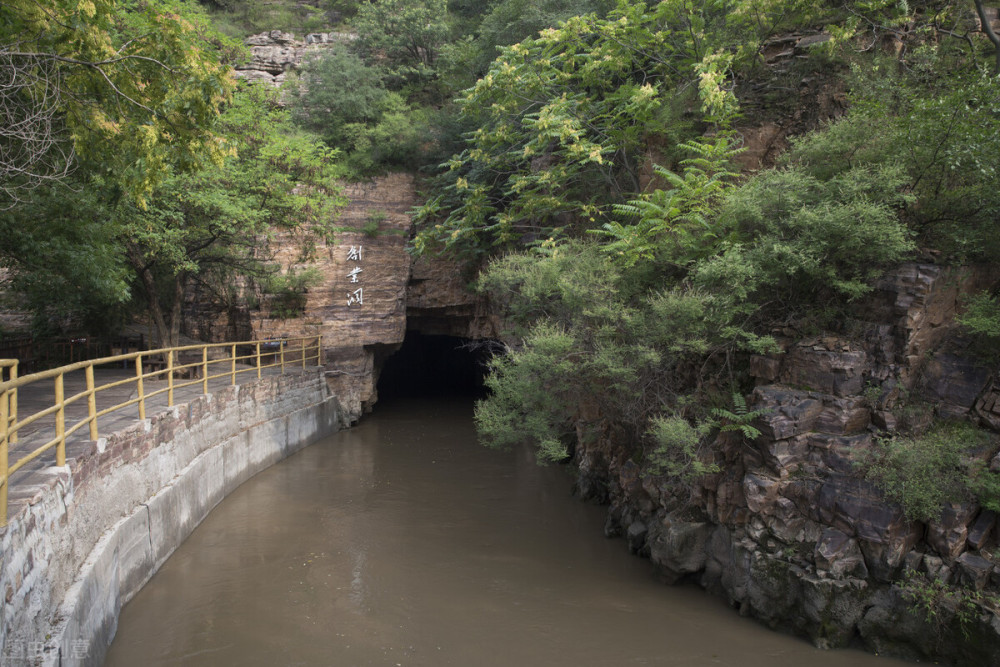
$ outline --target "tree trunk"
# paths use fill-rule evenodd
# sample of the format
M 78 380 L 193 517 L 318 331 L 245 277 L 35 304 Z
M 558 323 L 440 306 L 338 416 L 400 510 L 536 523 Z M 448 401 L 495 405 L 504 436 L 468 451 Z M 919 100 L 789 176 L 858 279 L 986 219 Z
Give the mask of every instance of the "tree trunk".
M 995 53 L 994 75 L 1000 74 L 1000 38 L 993 29 L 990 19 L 983 4 L 982 0 L 974 0 L 975 7 L 981 23 L 981 29 L 994 46 Z

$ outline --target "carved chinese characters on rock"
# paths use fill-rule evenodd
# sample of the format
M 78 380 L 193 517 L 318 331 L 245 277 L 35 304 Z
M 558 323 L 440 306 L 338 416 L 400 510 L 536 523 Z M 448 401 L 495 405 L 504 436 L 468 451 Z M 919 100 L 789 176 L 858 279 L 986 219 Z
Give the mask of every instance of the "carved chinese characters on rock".
M 360 283 L 360 276 L 363 271 L 361 265 L 363 258 L 363 246 L 360 245 L 356 246 L 352 245 L 349 249 L 347 258 L 349 262 L 354 262 L 354 266 L 348 273 L 349 282 L 353 285 L 357 285 L 357 288 L 347 293 L 347 304 L 349 307 L 355 305 L 363 305 L 363 289 Z

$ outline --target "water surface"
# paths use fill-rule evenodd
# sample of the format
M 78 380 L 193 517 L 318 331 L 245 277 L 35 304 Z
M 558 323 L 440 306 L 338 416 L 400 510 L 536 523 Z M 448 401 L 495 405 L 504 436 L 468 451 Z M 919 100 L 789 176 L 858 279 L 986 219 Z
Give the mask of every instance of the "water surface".
M 595 666 L 619 665 L 848 666 L 903 664 L 853 651 L 818 651 L 805 641 L 769 631 L 694 587 L 666 587 L 656 581 L 650 562 L 629 555 L 623 541 L 602 538 L 605 509 L 579 502 L 570 495 L 571 480 L 565 467 L 537 467 L 530 452 L 491 452 L 476 443 L 469 400 L 410 400 L 380 407 L 355 428 L 327 438 L 249 480 L 215 509 L 123 611 L 107 666 L 206 665 Z

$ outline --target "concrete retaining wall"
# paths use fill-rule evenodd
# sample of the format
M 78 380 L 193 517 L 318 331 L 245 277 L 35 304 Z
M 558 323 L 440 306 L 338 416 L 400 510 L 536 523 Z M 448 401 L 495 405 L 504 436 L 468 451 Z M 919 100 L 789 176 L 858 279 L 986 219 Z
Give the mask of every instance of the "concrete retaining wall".
M 229 493 L 253 475 L 341 426 L 340 408 L 319 371 L 264 379 L 199 397 L 92 444 L 90 451 L 72 460 L 63 468 L 52 467 L 32 476 L 37 491 L 0 533 L 2 612 L 0 623 L 0 665 L 100 665 L 114 636 L 120 610 L 203 519 Z

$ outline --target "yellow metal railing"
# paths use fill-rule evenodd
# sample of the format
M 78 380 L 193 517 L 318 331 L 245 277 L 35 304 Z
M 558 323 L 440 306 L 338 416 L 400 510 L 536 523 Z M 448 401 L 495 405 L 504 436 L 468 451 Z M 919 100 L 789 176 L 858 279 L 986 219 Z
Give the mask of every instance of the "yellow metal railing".
M 55 449 L 56 466 L 65 466 L 67 438 L 85 426 L 89 428 L 89 440 L 99 439 L 98 418 L 136 404 L 140 419 L 145 419 L 147 400 L 166 393 L 168 407 L 174 406 L 175 390 L 200 384 L 202 392 L 207 394 L 209 380 L 228 377 L 235 386 L 238 374 L 251 372 L 260 378 L 264 369 L 277 368 L 283 373 L 292 367 L 322 366 L 322 336 L 274 340 L 194 345 L 136 352 L 81 362 L 25 376 L 18 377 L 18 361 L 0 359 L 0 528 L 7 524 L 7 504 L 10 476 L 50 449 Z M 51 415 L 55 416 L 54 437 L 10 464 L 9 457 L 10 445 L 17 443 L 20 430 Z M 18 388 L 46 380 L 53 380 L 55 397 L 51 406 L 22 418 L 18 415 Z M 100 391 L 131 384 L 135 386 L 135 397 L 116 405 L 98 410 L 96 397 Z M 135 376 L 95 386 L 94 367 L 113 365 L 134 365 Z M 81 370 L 85 373 L 85 391 L 65 397 L 65 375 Z M 66 424 L 66 407 L 84 399 L 87 404 L 87 416 L 71 424 Z M 166 379 L 166 386 L 149 392 L 146 381 Z M 210 350 L 221 350 L 223 354 L 210 355 Z M 192 375 L 195 379 L 188 379 L 179 375 Z

